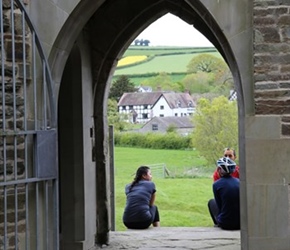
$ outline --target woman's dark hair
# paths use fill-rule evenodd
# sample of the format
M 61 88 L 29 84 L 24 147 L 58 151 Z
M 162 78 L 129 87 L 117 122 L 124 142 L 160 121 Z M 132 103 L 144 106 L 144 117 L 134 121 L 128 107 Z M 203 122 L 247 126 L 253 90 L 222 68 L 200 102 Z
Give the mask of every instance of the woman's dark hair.
M 224 149 L 224 152 L 227 151 L 231 150 L 232 151 L 234 156 L 236 157 L 236 153 L 235 149 L 233 149 L 229 147 L 228 147 Z
M 138 183 L 142 178 L 142 176 L 147 174 L 147 173 L 150 168 L 147 166 L 141 166 L 137 169 L 135 177 L 129 189 L 129 191 L 131 191 L 134 185 Z

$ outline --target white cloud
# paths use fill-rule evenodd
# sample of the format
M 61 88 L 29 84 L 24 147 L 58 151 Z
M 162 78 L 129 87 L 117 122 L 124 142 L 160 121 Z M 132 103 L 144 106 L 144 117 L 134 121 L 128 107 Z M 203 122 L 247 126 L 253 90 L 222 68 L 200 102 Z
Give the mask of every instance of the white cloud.
M 149 26 L 142 32 L 139 35 L 136 39 L 146 39 L 150 41 L 150 46 L 181 46 L 202 47 L 208 47 L 213 46 L 211 42 L 204 36 L 192 26 L 188 24 L 182 20 L 178 17 L 171 14 L 167 14 L 160 18 Z

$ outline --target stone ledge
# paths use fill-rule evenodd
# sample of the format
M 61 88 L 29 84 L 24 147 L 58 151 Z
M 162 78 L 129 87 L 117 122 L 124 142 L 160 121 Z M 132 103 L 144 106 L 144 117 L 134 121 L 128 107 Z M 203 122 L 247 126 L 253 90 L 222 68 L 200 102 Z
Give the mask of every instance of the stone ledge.
M 172 249 L 204 249 L 227 250 L 236 250 L 240 249 L 240 230 L 232 231 L 228 231 L 213 227 L 191 227 L 193 228 L 185 227 L 166 227 L 154 228 L 152 227 L 146 230 L 138 230 L 116 231 L 109 233 L 109 246 L 97 246 L 93 249 L 106 249 L 110 250 L 125 249 L 137 249 L 146 250 L 155 249 L 159 250 Z

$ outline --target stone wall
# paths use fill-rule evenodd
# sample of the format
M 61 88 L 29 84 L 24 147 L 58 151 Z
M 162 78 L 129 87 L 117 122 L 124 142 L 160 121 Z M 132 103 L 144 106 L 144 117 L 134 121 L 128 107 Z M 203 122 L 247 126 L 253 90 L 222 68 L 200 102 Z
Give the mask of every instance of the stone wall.
M 15 5 L 13 10 L 8 0 L 3 0 L 3 16 L 2 16 L 4 43 L 0 47 L 5 51 L 1 55 L 3 62 L 0 66 L 0 72 L 4 72 L 0 77 L 1 81 L 0 90 L 0 148 L 1 152 L 0 159 L 0 183 L 6 183 L 6 185 L 0 187 L 0 249 L 17 249 L 15 242 L 19 243 L 19 238 L 25 231 L 26 218 L 25 205 L 25 190 L 24 185 L 13 185 L 8 182 L 15 181 L 25 178 L 24 149 L 25 138 L 16 134 L 15 131 L 23 130 L 24 126 L 24 121 L 23 74 L 23 57 L 25 57 L 26 63 L 26 84 L 29 84 L 29 80 L 30 72 L 29 73 L 30 42 L 28 29 L 22 30 L 22 15 Z M 25 36 L 25 51 L 23 51 L 23 33 Z M 13 12 L 14 25 L 12 25 L 11 16 Z M 3 224 L 6 217 L 6 225 Z M 13 50 L 13 44 L 15 44 L 15 48 Z M 3 238 L 6 233 L 6 239 Z
M 254 2 L 254 67 L 255 97 L 256 115 L 279 115 L 281 118 L 281 136 L 290 136 L 290 53 L 290 5 L 289 1 L 282 1 L 272 0 L 264 1 L 258 0 Z

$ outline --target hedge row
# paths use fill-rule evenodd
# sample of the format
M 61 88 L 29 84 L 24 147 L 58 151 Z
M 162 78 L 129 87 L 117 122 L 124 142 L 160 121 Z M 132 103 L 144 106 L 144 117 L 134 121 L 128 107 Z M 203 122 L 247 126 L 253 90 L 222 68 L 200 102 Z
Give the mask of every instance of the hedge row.
M 152 73 L 136 74 L 126 74 L 127 77 L 132 78 L 138 78 L 143 77 L 141 78 L 149 77 L 147 78 L 152 77 L 154 77 L 160 75 L 160 72 L 150 72 Z M 171 72 L 169 73 L 165 73 L 169 76 L 174 75 L 184 75 L 182 74 L 186 75 L 188 73 L 186 72 Z M 121 75 L 117 75 L 113 77 L 114 80 L 118 78 Z
M 132 132 L 126 132 L 124 133 L 116 132 L 114 136 L 114 141 L 116 146 L 126 146 L 143 148 L 158 149 L 186 149 L 191 147 L 191 140 L 190 136 L 182 136 L 175 133 L 168 133 L 164 134 L 156 133 L 145 133 L 147 134 Z
M 121 69 L 128 68 L 134 66 L 135 66 L 146 63 L 152 60 L 156 57 L 177 55 L 190 54 L 198 54 L 203 53 L 216 52 L 216 49 L 214 48 L 210 50 L 207 49 L 203 50 L 191 51 L 180 51 L 166 53 L 162 53 L 151 55 L 148 56 L 147 59 L 133 63 L 120 66 L 117 67 L 117 69 Z

